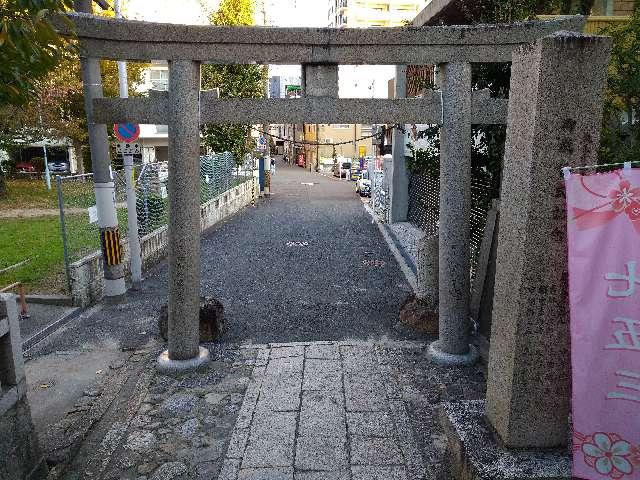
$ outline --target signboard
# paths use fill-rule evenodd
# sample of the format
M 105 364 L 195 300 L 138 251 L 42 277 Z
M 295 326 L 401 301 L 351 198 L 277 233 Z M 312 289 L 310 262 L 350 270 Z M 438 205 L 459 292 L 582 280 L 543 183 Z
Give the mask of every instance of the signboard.
M 360 145 L 359 148 L 359 157 L 364 157 L 366 154 L 366 146 L 362 145 Z
M 98 206 L 95 205 L 88 207 L 89 223 L 96 223 L 98 220 L 98 216 L 97 207 Z
M 103 257 L 106 265 L 110 266 L 119 265 L 122 261 L 123 251 L 120 242 L 120 233 L 118 227 L 111 228 L 102 228 L 100 233 Z
M 588 480 L 617 479 L 640 480 L 640 169 L 629 169 L 592 175 L 566 174 L 568 237 L 569 293 L 571 313 L 573 440 L 573 476 Z
M 116 146 L 116 154 L 121 155 L 141 155 L 142 151 L 140 143 L 117 143 Z
M 258 138 L 258 142 L 257 146 L 258 150 L 265 151 L 267 146 L 266 139 L 266 138 L 262 136 Z
M 130 123 L 121 123 L 119 124 L 114 124 L 113 129 L 115 135 L 117 139 L 121 142 L 127 143 L 131 143 L 138 139 L 140 132 L 140 128 L 138 124 Z

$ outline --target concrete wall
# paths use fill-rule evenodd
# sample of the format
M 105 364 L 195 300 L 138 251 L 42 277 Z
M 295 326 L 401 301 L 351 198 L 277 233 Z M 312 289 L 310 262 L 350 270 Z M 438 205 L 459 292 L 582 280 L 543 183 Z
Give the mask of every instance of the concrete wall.
M 100 251 L 95 251 L 70 265 L 71 283 L 71 294 L 74 305 L 85 307 L 99 301 L 103 295 L 103 283 L 102 256 Z M 249 204 L 257 195 L 257 179 L 251 179 L 229 190 L 201 205 L 200 212 L 201 231 L 206 230 L 222 220 L 236 213 Z M 148 270 L 164 258 L 168 241 L 168 231 L 167 226 L 163 226 L 140 238 L 141 244 L 142 264 L 143 270 Z M 129 275 L 129 262 L 128 241 L 125 237 L 122 242 L 125 254 L 124 262 L 126 274 Z

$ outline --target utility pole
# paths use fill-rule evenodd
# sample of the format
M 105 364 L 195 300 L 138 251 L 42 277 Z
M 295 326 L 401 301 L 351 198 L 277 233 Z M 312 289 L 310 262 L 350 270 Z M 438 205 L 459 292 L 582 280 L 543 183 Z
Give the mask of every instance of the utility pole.
M 115 191 L 111 171 L 107 129 L 106 125 L 95 123 L 93 113 L 93 99 L 103 97 L 103 91 L 99 59 L 80 56 L 83 85 L 83 90 L 92 165 L 97 210 L 102 250 L 104 279 L 104 295 L 109 300 L 115 301 L 126 293 L 120 236 L 115 201 Z M 91 14 L 91 0 L 74 0 L 75 11 Z
M 123 154 L 123 161 L 125 173 L 126 188 L 127 208 L 128 239 L 130 256 L 130 264 L 132 279 L 133 289 L 139 289 L 142 279 L 142 264 L 137 215 L 137 201 L 134 180 L 134 165 L 133 154 Z M 119 92 L 120 98 L 128 98 L 128 90 L 127 69 L 125 61 L 118 61 L 119 87 Z M 116 14 L 116 18 L 123 18 L 121 10 L 121 0 L 114 0 L 114 9 Z

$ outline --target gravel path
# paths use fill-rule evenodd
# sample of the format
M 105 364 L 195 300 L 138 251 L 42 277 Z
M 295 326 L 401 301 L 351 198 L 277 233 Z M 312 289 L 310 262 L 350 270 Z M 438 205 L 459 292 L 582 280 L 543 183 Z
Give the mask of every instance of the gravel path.
M 272 187 L 273 195 L 254 208 L 232 219 L 228 224 L 206 236 L 203 242 L 203 293 L 222 298 L 230 323 L 229 341 L 280 342 L 356 338 L 405 337 L 407 333 L 394 330 L 400 304 L 410 292 L 410 288 L 378 230 L 355 193 L 351 182 L 335 180 L 306 171 L 298 167 L 280 167 L 277 171 Z
M 421 339 L 416 334 L 397 325 L 399 306 L 410 293 L 410 288 L 384 240 L 353 189 L 353 183 L 326 177 L 295 167 L 279 167 L 273 182 L 272 194 L 206 233 L 202 240 L 202 294 L 215 296 L 223 302 L 229 328 L 224 337 L 225 342 L 254 343 L 356 339 L 373 340 L 388 338 L 399 339 Z M 161 304 L 166 301 L 167 266 L 165 261 L 149 273 L 140 292 L 130 292 L 128 304 L 106 306 L 76 327 L 68 326 L 75 331 L 56 336 L 43 350 L 71 349 L 82 343 L 116 343 L 121 346 L 141 346 L 157 333 L 156 316 Z

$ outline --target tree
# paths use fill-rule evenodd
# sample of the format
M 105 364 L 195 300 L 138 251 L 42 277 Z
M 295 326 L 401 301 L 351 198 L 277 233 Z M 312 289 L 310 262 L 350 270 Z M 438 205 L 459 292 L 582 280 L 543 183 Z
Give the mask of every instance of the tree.
M 0 108 L 6 106 L 18 106 L 26 103 L 34 91 L 37 80 L 47 74 L 69 47 L 65 40 L 59 37 L 47 18 L 47 14 L 62 11 L 70 6 L 72 0 L 0 0 L 0 67 Z M 6 195 L 6 187 L 3 168 L 0 164 L 0 199 Z
M 462 0 L 460 6 L 462 21 L 472 24 L 477 23 L 508 23 L 532 18 L 539 14 L 550 14 L 554 13 L 571 14 L 589 14 L 595 0 L 490 0 L 486 1 Z M 506 125 L 473 125 L 472 130 L 474 141 L 471 154 L 472 166 L 472 178 L 490 183 L 490 188 L 486 195 L 494 197 L 499 195 L 506 129 Z M 488 89 L 492 97 L 509 98 L 511 63 L 473 63 L 472 68 L 472 90 Z M 414 158 L 410 166 L 412 171 L 437 176 L 439 172 L 439 129 L 432 126 L 422 133 L 423 138 L 427 138 L 433 147 L 424 151 L 414 151 Z M 639 48 L 636 42 L 635 49 Z
M 267 67 L 259 65 L 208 65 L 202 65 L 202 85 L 203 89 L 219 88 L 221 98 L 264 98 L 268 73 Z M 242 162 L 245 154 L 254 148 L 250 133 L 250 125 L 233 124 L 204 125 L 202 129 L 205 144 L 217 152 L 228 151 L 232 152 L 237 162 Z M 214 25 L 226 25 L 247 26 L 253 24 L 254 5 L 253 0 L 222 0 L 219 9 L 210 16 L 210 22 Z
M 4 66 L 0 70 L 0 106 L 9 104 L 18 105 L 26 103 L 35 90 L 36 82 L 43 77 L 56 65 L 71 46 L 57 34 L 54 28 L 46 16 L 53 12 L 61 12 L 71 7 L 71 0 L 0 0 L 0 65 Z
M 619 25 L 606 28 L 602 33 L 611 36 L 613 41 L 607 89 L 605 95 L 604 119 L 600 151 L 600 159 L 602 163 L 613 163 L 631 161 L 640 159 L 640 53 L 640 2 L 636 2 L 634 11 L 629 21 Z
M 79 59 L 75 53 L 68 52 L 57 66 L 36 83 L 33 98 L 23 106 L 8 105 L 0 109 L 0 149 L 6 149 L 15 145 L 40 141 L 44 139 L 71 139 L 78 164 L 79 173 L 83 173 L 82 146 L 87 144 L 88 136 L 84 106 L 84 98 Z M 118 75 L 116 61 L 101 61 L 101 67 L 104 92 L 106 96 L 118 96 Z M 130 63 L 127 67 L 129 91 L 130 96 L 136 95 L 135 87 L 141 82 L 145 64 Z

